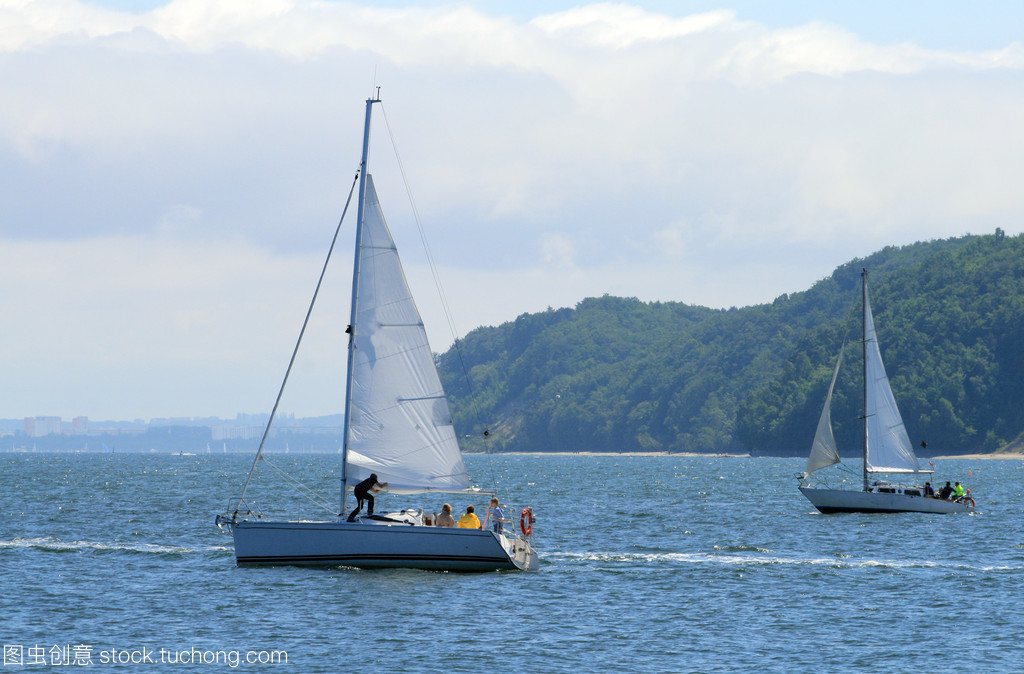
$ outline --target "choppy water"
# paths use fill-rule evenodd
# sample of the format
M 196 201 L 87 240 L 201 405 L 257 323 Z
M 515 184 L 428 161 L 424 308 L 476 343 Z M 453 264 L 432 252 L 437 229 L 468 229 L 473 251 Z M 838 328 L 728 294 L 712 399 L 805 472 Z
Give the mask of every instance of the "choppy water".
M 491 672 L 670 671 L 871 671 L 973 669 L 987 672 L 1024 670 L 1024 535 L 1021 531 L 1024 461 L 937 461 L 938 479 L 965 479 L 979 502 L 975 515 L 819 515 L 799 493 L 793 475 L 804 463 L 796 459 L 550 456 L 466 457 L 471 473 L 481 484 L 499 483 L 500 494 L 537 510 L 536 542 L 543 556 L 540 573 L 443 574 L 422 571 L 235 567 L 230 538 L 212 523 L 238 489 L 252 458 L 232 455 L 0 455 L 0 637 L 11 660 L 0 671 L 44 671 L 53 658 L 97 671 L 113 669 L 110 659 L 136 658 L 118 671 L 223 669 L 320 672 L 345 670 Z M 336 500 L 336 456 L 285 456 L 270 460 Z M 282 515 L 310 515 L 282 487 L 259 502 L 289 502 Z M 244 664 L 245 657 L 282 659 L 286 652 L 288 664 Z M 188 662 L 218 657 L 221 665 Z

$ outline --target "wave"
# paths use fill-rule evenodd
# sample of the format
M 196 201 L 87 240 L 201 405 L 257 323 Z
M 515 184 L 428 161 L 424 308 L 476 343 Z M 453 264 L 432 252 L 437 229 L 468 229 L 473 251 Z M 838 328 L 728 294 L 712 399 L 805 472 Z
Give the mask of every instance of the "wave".
M 118 552 L 164 555 L 184 555 L 198 553 L 230 551 L 228 546 L 204 546 L 198 547 L 172 546 L 156 544 L 131 544 L 76 540 L 72 541 L 66 541 L 53 537 L 39 537 L 37 538 L 16 538 L 9 540 L 0 540 L 0 549 L 7 549 L 28 548 L 51 552 L 80 552 L 85 551 Z
M 770 551 L 752 546 L 727 546 L 724 552 L 670 553 L 624 553 L 568 552 L 546 553 L 543 558 L 550 563 L 560 559 L 571 562 L 602 562 L 632 564 L 715 564 L 729 566 L 773 566 L 782 565 L 824 567 L 840 569 L 871 568 L 896 569 L 939 569 L 983 572 L 1024 570 L 1023 565 L 974 565 L 952 561 L 916 560 L 893 560 L 855 559 L 848 555 L 841 553 L 831 557 L 786 557 L 775 555 Z M 757 552 L 763 555 L 738 554 L 736 552 Z
M 743 545 L 721 546 L 713 546 L 716 551 L 733 552 L 743 552 L 772 553 L 772 550 L 750 545 Z

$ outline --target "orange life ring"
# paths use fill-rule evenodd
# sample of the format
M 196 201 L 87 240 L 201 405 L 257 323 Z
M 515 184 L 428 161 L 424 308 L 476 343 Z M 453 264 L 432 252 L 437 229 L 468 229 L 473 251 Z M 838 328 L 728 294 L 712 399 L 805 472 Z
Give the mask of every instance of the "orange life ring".
M 970 507 L 974 508 L 975 506 L 975 502 L 973 498 L 969 496 L 968 496 L 964 498 L 963 497 L 962 502 Z
M 532 532 L 532 527 L 534 523 L 534 517 L 532 512 L 532 508 L 528 507 L 522 510 L 520 521 L 520 528 L 523 535 L 530 536 Z

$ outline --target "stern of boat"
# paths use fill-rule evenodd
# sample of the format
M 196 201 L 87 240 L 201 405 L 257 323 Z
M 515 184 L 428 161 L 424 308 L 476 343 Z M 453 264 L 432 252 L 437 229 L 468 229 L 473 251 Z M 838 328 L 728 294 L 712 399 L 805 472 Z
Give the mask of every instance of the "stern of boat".
M 499 542 L 512 563 L 520 570 L 531 571 L 535 571 L 539 570 L 539 554 L 527 538 L 520 536 L 511 536 L 503 534 L 495 534 Z

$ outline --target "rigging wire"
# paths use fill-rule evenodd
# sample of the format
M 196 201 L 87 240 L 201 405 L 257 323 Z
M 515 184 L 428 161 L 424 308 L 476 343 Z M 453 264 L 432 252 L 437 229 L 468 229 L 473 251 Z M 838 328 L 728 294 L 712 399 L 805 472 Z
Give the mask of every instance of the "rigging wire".
M 402 180 L 404 185 L 428 264 L 453 341 L 453 345 L 470 394 L 467 398 L 472 398 L 473 386 L 460 346 L 460 337 L 454 323 L 452 311 L 427 239 L 425 231 L 398 148 L 397 142 L 389 122 L 385 108 L 381 102 L 381 109 Z M 478 409 L 475 404 L 473 408 L 479 426 L 485 428 L 483 435 L 489 438 L 489 432 L 479 416 Z
M 840 352 L 845 359 L 845 350 L 853 345 L 862 343 L 862 339 L 850 339 L 850 333 L 855 330 L 859 308 L 856 302 L 853 302 L 845 317 L 839 325 L 839 331 L 842 337 L 842 344 L 840 348 Z M 862 477 L 860 472 L 852 468 L 840 459 L 839 463 L 834 465 L 837 471 L 847 473 L 859 479 Z M 829 480 L 825 479 L 823 483 L 828 484 Z M 823 477 L 827 478 L 828 474 Z
M 479 413 L 479 407 L 472 401 L 474 389 L 460 345 L 460 338 L 453 319 L 453 314 L 441 281 L 439 273 L 433 257 L 404 166 L 398 148 L 397 142 L 389 122 L 385 106 L 381 103 L 381 109 L 399 170 L 402 178 L 428 264 L 441 304 L 442 308 L 453 342 L 453 346 L 465 379 L 469 394 L 466 398 L 471 402 L 473 413 L 477 420 L 478 427 L 484 428 L 482 435 L 485 439 L 490 437 L 490 430 L 483 421 Z M 489 465 L 492 475 L 492 483 L 496 485 L 493 465 Z
M 240 507 L 256 467 L 262 456 L 263 449 L 273 422 L 297 354 L 323 281 L 346 214 L 359 177 L 358 171 L 354 179 L 340 219 L 337 226 L 312 298 L 308 308 L 280 388 L 262 437 L 252 466 L 248 474 L 236 507 L 235 512 Z
M 435 264 L 432 252 L 429 246 L 420 216 L 398 148 L 396 140 L 391 128 L 383 102 L 381 108 L 399 169 L 406 191 L 428 263 L 453 341 L 457 342 L 459 337 L 453 321 L 452 313 Z
M 264 464 L 277 471 L 283 478 L 292 483 L 295 489 L 312 503 L 334 514 L 333 508 L 310 488 L 305 485 L 296 478 L 292 476 L 282 469 L 263 457 Z

